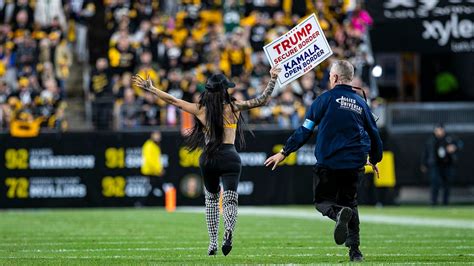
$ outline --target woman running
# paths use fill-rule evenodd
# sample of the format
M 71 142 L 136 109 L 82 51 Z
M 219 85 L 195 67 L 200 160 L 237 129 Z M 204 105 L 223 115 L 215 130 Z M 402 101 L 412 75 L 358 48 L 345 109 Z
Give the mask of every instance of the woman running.
M 226 90 L 236 86 L 222 74 L 214 74 L 207 80 L 206 89 L 200 96 L 199 103 L 191 103 L 177 98 L 154 87 L 150 78 L 144 79 L 137 75 L 133 76 L 133 82 L 139 87 L 156 95 L 166 102 L 194 115 L 195 119 L 195 125 L 186 139 L 186 143 L 190 150 L 194 150 L 203 145 L 203 151 L 199 163 L 204 182 L 205 191 L 206 220 L 210 240 L 208 255 L 216 255 L 218 245 L 219 211 L 220 181 L 222 181 L 223 191 L 223 213 L 225 229 L 222 248 L 223 255 L 227 255 L 232 250 L 232 235 L 236 224 L 238 199 L 237 188 L 239 182 L 241 170 L 241 160 L 234 145 L 238 130 L 240 142 L 244 142 L 241 111 L 262 106 L 268 103 L 275 86 L 275 82 L 282 68 L 275 67 L 270 70 L 271 79 L 264 91 L 258 97 L 245 101 L 234 100 Z

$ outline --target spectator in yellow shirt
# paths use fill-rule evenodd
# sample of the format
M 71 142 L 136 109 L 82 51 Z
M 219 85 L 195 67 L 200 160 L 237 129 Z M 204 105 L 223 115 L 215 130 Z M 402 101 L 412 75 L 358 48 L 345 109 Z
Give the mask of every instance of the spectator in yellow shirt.
M 115 47 L 111 47 L 108 53 L 110 65 L 115 75 L 116 74 L 122 74 L 125 72 L 132 72 L 135 67 L 135 50 L 131 47 L 130 42 L 127 38 L 123 37 L 118 40 L 118 41 Z
M 151 133 L 151 137 L 144 144 L 142 148 L 142 160 L 141 173 L 146 176 L 155 177 L 160 177 L 164 175 L 164 171 L 163 166 L 161 159 L 161 150 L 160 146 L 161 138 L 161 131 L 155 131 Z
M 238 38 L 237 40 L 235 36 L 227 45 L 222 53 L 220 64 L 221 69 L 228 75 L 234 77 L 239 77 L 243 74 L 247 74 L 251 72 L 252 68 L 251 57 L 251 48 L 244 45 Z

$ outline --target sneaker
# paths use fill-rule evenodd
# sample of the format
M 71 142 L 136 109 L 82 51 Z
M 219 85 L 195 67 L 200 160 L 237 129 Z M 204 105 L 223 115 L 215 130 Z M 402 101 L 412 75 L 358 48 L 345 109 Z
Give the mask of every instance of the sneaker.
M 232 249 L 232 232 L 226 230 L 224 234 L 223 244 L 222 247 L 222 251 L 225 256 L 226 256 L 229 254 Z
M 363 255 L 359 249 L 358 247 L 351 247 L 349 251 L 349 255 L 351 263 L 352 262 L 362 262 L 364 260 Z
M 349 207 L 345 207 L 341 209 L 341 210 L 337 215 L 336 226 L 335 224 L 334 235 L 334 239 L 336 243 L 336 244 L 340 245 L 344 244 L 347 238 L 348 230 L 348 224 L 352 216 L 352 211 Z

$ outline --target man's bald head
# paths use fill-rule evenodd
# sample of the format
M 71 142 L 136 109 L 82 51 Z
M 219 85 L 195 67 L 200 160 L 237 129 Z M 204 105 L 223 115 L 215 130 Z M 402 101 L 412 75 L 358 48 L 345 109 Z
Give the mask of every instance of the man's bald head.
M 352 81 L 354 74 L 354 69 L 353 65 L 349 62 L 345 60 L 336 60 L 332 65 L 330 71 L 330 84 L 331 90 L 335 85 L 340 84 L 350 84 Z

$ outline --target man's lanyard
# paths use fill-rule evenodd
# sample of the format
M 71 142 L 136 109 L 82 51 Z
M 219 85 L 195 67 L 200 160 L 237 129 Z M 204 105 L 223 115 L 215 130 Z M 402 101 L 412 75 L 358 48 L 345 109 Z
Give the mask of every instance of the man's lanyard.
M 361 88 L 356 86 L 355 86 L 349 85 L 354 89 L 362 91 L 363 95 L 364 98 L 367 103 L 368 101 L 365 91 Z
M 365 99 L 365 100 L 367 104 L 368 100 L 365 92 L 362 88 L 355 86 L 353 86 L 351 85 L 352 88 L 358 90 L 362 91 L 364 99 Z M 372 112 L 371 112 L 376 122 L 379 120 L 379 116 L 376 115 Z

